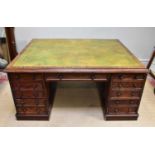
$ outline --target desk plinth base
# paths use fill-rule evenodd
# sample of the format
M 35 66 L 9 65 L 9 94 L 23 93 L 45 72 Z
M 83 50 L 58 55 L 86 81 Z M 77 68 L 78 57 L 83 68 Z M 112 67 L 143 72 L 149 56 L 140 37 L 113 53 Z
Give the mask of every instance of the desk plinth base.
M 47 120 L 48 121 L 50 117 L 50 115 L 31 115 L 25 116 L 27 115 L 23 116 L 25 115 L 20 115 L 16 114 L 16 119 L 19 120 L 36 120 L 34 121 L 39 120 L 37 121 L 42 120 Z
M 56 89 L 55 90 L 54 88 L 53 93 L 51 97 L 52 104 L 49 105 L 48 109 L 48 113 L 46 114 L 30 115 L 31 114 L 27 115 L 22 115 L 21 113 L 21 115 L 17 113 L 16 112 L 16 116 L 15 114 L 17 120 L 34 120 L 38 121 L 41 120 L 45 120 L 49 121 L 50 116 L 52 107 L 53 107 L 53 103 Z
M 119 121 L 124 120 L 137 120 L 139 115 L 138 114 L 134 114 L 130 115 L 132 114 L 128 115 L 124 115 L 126 114 L 118 115 L 109 114 L 105 115 L 105 120 L 121 120 Z
M 16 116 L 15 114 L 17 120 L 37 120 L 35 121 L 45 120 L 49 121 L 50 116 L 52 107 L 53 104 L 52 103 L 49 107 L 48 112 L 47 114 L 32 115 L 28 114 L 30 115 L 21 115 L 17 113 L 16 112 Z

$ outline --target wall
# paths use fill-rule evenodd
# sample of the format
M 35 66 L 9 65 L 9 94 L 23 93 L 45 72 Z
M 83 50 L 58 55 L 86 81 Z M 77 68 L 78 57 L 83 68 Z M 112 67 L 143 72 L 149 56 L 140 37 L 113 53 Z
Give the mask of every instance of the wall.
M 4 27 L 0 27 L 0 37 L 4 37 L 5 36 L 5 32 Z
M 116 38 L 121 40 L 138 58 L 145 63 L 149 58 L 154 46 L 155 46 L 155 28 L 135 28 L 137 27 L 131 28 L 117 28 L 113 27 L 107 28 L 83 28 L 81 27 L 75 28 L 69 27 L 71 28 L 65 28 L 61 27 L 55 28 L 54 27 L 50 28 L 49 27 L 45 28 L 34 28 L 25 28 L 17 27 L 15 30 L 15 34 L 16 38 L 17 46 L 18 51 L 20 52 L 27 43 L 33 38 L 109 38 Z

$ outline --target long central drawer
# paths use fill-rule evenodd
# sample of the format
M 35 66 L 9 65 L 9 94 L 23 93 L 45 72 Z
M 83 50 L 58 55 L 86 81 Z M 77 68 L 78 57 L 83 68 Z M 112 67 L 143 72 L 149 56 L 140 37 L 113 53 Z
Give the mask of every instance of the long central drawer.
M 46 74 L 45 76 L 45 80 L 47 81 L 51 81 L 66 80 L 87 80 L 102 81 L 106 81 L 108 80 L 108 76 L 106 74 L 96 73 L 53 73 L 49 74 Z

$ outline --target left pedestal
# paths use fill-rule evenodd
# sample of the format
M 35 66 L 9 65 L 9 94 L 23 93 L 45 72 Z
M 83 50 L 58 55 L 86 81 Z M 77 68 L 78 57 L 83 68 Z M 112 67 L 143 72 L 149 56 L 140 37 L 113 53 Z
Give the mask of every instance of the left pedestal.
M 47 83 L 45 82 L 43 73 L 9 73 L 8 75 L 14 101 L 16 109 L 16 116 L 17 120 L 49 120 L 51 110 L 52 104 L 53 106 L 53 102 L 56 86 L 55 88 L 55 83 Z

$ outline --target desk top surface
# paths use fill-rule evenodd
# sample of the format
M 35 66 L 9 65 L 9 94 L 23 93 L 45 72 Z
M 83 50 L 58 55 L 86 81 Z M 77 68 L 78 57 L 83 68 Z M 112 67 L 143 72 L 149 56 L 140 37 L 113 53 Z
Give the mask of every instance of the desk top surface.
M 33 67 L 31 68 L 44 67 L 48 67 L 69 68 L 118 68 L 144 68 L 144 66 L 126 47 L 118 40 L 114 40 L 92 39 L 35 39 L 30 42 L 30 43 L 15 59 L 9 66 L 9 67 L 20 68 Z

